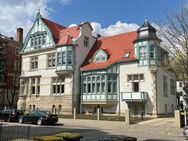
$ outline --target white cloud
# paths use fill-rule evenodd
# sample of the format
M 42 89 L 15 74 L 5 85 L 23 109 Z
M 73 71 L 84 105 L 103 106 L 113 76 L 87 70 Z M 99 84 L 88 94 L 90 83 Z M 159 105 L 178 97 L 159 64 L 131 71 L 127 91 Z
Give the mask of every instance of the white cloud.
M 104 36 L 110 36 L 126 32 L 134 31 L 138 29 L 139 27 L 140 26 L 134 23 L 130 23 L 130 24 L 119 21 L 118 21 L 113 25 L 109 25 L 108 27 L 104 28 L 102 28 L 101 24 L 96 22 L 91 22 L 91 26 L 93 27 L 94 31 L 95 32 L 100 34 Z
M 51 12 L 52 12 L 56 9 L 52 9 L 49 4 L 55 0 L 5 0 L 6 1 L 0 0 L 0 33 L 7 36 L 12 36 L 14 37 L 16 32 L 16 28 L 21 27 L 24 29 L 24 36 L 25 36 L 31 27 L 35 18 L 37 12 L 40 8 L 40 12 L 43 17 L 45 17 L 49 18 Z M 72 2 L 72 0 L 56 0 L 54 1 L 57 2 L 63 5 L 71 4 Z
M 0 33 L 5 35 L 8 36 L 14 36 L 16 31 L 16 28 L 20 27 L 24 28 L 24 33 L 28 32 L 29 28 L 31 27 L 33 23 L 33 19 L 34 19 L 38 10 L 40 9 L 41 14 L 47 18 L 52 10 L 52 9 L 47 6 L 47 2 L 48 4 L 49 0 L 32 0 L 28 1 L 22 0 L 7 0 L 5 1 L 0 1 L 0 24 L 1 22 L 0 29 Z
M 71 24 L 67 27 L 72 27 L 77 26 L 77 24 Z

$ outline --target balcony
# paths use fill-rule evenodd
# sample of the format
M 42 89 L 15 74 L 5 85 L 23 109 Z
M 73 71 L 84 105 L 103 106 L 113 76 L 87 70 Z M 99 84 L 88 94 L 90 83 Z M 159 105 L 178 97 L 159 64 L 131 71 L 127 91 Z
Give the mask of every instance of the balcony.
M 147 101 L 148 93 L 146 92 L 121 92 L 122 100 L 126 101 L 127 102 L 146 102 Z
M 117 96 L 116 94 L 108 95 L 107 96 L 104 94 L 100 94 L 102 95 L 98 94 L 99 95 L 92 94 L 83 94 L 81 98 L 82 98 L 82 100 L 81 104 L 112 104 L 117 103 Z
M 72 73 L 73 71 L 73 67 L 71 66 L 59 66 L 61 67 L 57 66 L 56 71 L 55 71 L 58 76 L 68 75 Z

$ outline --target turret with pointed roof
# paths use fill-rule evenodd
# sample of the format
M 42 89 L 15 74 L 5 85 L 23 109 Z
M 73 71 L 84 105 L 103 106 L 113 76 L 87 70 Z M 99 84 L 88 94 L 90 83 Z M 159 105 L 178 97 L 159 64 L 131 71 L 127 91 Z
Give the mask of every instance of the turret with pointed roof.
M 157 37 L 156 33 L 156 29 L 151 25 L 147 19 L 145 19 L 144 23 L 137 31 L 138 35 L 137 33 L 137 37 L 135 41 L 133 42 L 141 41 L 139 40 L 152 39 L 156 39 Z

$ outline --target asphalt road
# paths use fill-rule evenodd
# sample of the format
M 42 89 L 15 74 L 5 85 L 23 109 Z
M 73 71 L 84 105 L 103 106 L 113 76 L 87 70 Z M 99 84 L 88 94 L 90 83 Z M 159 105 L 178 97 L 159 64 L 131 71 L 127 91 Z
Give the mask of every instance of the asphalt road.
M 123 131 L 120 130 L 122 129 L 114 130 L 105 130 L 88 128 L 78 127 L 66 127 L 62 124 L 57 124 L 53 126 L 43 126 L 45 125 L 40 126 L 36 125 L 24 124 L 21 125 L 17 123 L 5 123 L 3 123 L 7 125 L 8 124 L 8 126 L 4 126 L 3 128 L 7 128 L 9 127 L 16 126 L 29 127 L 29 135 L 31 139 L 33 136 L 44 135 L 50 135 L 65 132 L 73 132 L 80 133 L 84 138 L 80 140 L 83 141 L 97 141 L 100 139 L 108 138 L 114 136 L 125 137 L 127 136 L 136 137 L 138 141 L 185 141 L 185 140 L 183 136 L 176 137 L 178 136 L 163 136 L 139 133 L 130 133 Z M 11 129 L 11 131 L 9 132 L 13 133 L 15 129 Z M 21 133 L 22 132 L 20 127 L 17 131 L 18 133 L 19 129 Z M 8 129 L 7 131 L 4 132 L 8 132 Z

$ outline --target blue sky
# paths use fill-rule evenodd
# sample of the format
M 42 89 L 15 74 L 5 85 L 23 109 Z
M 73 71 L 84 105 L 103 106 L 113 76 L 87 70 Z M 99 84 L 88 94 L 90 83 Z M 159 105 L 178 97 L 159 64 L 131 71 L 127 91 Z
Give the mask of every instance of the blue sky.
M 33 23 L 35 19 L 37 11 L 40 9 L 42 16 L 52 20 L 66 26 L 82 23 L 81 22 L 87 21 L 91 22 L 91 24 L 95 31 L 106 36 L 108 36 L 130 31 L 135 30 L 141 25 L 143 24 L 145 17 L 151 22 L 155 24 L 162 23 L 164 22 L 166 17 L 166 13 L 176 13 L 181 7 L 182 3 L 187 6 L 188 4 L 188 0 L 5 0 L 0 0 L 0 33 L 9 36 L 14 36 L 15 34 L 16 28 L 21 27 L 24 29 L 24 36 L 26 35 Z
M 93 22 L 93 21 L 98 22 L 102 24 L 102 26 L 106 27 L 118 21 L 120 21 L 130 23 L 142 24 L 145 18 L 147 18 L 151 21 L 157 23 L 161 20 L 164 20 L 167 12 L 174 12 L 181 7 L 181 0 L 72 0 L 69 4 L 65 5 L 60 5 L 57 3 L 52 2 L 50 3 L 53 8 L 54 6 L 55 11 L 51 13 L 51 18 L 61 23 L 68 25 L 71 23 L 79 23 L 84 21 L 88 21 Z

